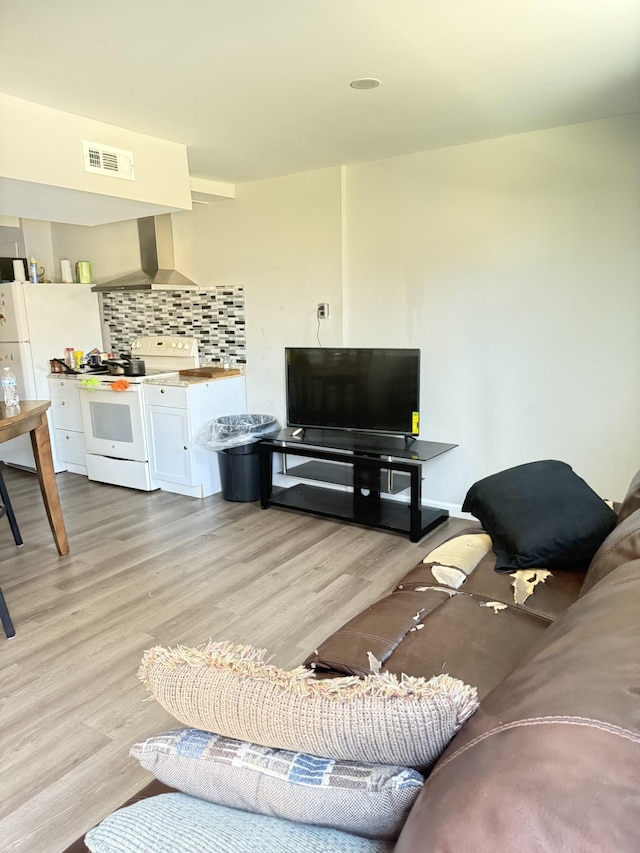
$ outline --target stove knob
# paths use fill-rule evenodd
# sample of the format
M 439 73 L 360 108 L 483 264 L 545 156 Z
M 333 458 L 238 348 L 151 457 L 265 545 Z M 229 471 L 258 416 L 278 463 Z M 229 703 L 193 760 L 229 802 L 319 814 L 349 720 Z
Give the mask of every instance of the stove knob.
M 172 348 L 176 348 L 176 343 L 174 342 L 171 344 Z

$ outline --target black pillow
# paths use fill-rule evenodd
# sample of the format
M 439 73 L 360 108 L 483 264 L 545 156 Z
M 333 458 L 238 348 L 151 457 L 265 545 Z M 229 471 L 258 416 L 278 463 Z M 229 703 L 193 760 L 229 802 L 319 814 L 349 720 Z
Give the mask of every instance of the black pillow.
M 476 516 L 490 536 L 497 558 L 496 571 L 506 573 L 527 568 L 580 568 L 586 570 L 591 559 L 602 542 L 615 526 L 617 519 L 615 512 L 563 461 L 544 460 L 516 466 L 476 482 L 468 491 L 461 509 Z

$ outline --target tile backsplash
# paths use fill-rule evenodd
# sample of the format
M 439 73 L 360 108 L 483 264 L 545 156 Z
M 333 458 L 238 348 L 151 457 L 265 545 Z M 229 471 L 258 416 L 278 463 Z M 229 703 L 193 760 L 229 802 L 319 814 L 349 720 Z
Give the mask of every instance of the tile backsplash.
M 102 294 L 104 321 L 109 331 L 111 350 L 118 354 L 130 351 L 132 341 L 138 337 L 152 335 L 184 335 L 197 338 L 199 342 L 199 355 L 202 363 L 229 360 L 240 363 L 246 362 L 244 287 L 222 285 L 206 291 L 157 291 L 109 292 Z

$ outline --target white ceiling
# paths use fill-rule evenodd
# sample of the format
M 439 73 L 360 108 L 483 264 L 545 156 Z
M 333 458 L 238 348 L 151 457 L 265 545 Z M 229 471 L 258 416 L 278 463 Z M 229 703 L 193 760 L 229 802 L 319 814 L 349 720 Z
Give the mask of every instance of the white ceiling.
M 0 0 L 0 90 L 28 100 L 187 145 L 191 175 L 236 183 L 348 163 L 354 163 L 626 113 L 640 111 L 640 0 L 161 0 L 110 0 L 106 3 L 69 0 Z M 358 77 L 379 77 L 385 84 L 376 90 L 354 91 L 348 83 Z

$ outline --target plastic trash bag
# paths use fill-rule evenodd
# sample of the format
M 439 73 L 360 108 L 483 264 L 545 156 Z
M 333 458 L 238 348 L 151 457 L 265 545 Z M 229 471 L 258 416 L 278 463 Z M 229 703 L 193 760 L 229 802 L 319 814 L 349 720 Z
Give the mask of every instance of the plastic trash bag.
M 211 450 L 223 450 L 230 447 L 254 443 L 260 440 L 263 435 L 278 430 L 279 426 L 276 418 L 270 415 L 260 414 L 238 414 L 215 418 L 204 424 L 195 434 L 195 442 Z

